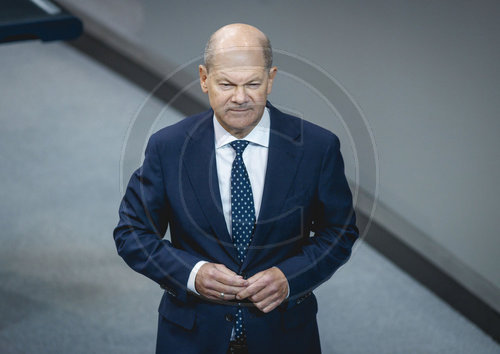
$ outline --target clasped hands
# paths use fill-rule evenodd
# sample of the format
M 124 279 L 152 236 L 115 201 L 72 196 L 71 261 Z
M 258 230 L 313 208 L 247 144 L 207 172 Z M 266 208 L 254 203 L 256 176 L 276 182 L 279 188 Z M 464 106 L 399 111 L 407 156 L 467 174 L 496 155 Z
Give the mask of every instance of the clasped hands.
M 195 284 L 196 289 L 201 295 L 211 299 L 224 300 L 241 300 L 247 298 L 253 302 L 258 309 L 265 313 L 269 312 L 281 304 L 288 294 L 288 283 L 286 278 L 282 271 L 276 267 L 272 267 L 258 273 L 247 279 L 245 279 L 222 264 L 210 263 L 206 263 L 201 266 L 196 275 Z M 220 293 L 224 294 L 223 299 Z

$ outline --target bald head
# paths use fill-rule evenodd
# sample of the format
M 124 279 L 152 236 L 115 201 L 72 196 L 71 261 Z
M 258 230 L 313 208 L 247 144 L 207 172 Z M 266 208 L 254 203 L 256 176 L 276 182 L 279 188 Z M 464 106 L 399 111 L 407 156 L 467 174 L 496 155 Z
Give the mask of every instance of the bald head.
M 211 35 L 205 47 L 204 60 L 207 71 L 214 63 L 215 54 L 216 55 L 228 50 L 250 50 L 254 49 L 261 50 L 263 55 L 264 65 L 268 70 L 272 65 L 272 50 L 270 41 L 264 33 L 255 27 L 247 24 L 237 23 L 224 26 Z

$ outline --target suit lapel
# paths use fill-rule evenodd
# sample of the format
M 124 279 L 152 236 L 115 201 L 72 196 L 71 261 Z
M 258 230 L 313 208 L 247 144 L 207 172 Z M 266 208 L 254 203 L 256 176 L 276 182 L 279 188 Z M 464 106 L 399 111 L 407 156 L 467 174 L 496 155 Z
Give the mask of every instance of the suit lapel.
M 238 261 L 236 251 L 227 229 L 222 207 L 220 194 L 216 164 L 213 122 L 212 123 L 213 111 L 209 110 L 200 120 L 200 121 L 188 134 L 188 138 L 186 142 L 182 159 L 187 171 L 191 185 L 195 193 L 202 210 L 206 218 L 210 224 L 215 234 L 213 241 L 217 242 L 233 260 L 237 265 Z M 212 237 L 210 234 L 205 237 Z
M 279 215 L 283 203 L 294 180 L 301 157 L 303 152 L 301 140 L 301 132 L 302 128 L 299 120 L 295 120 L 287 119 L 285 115 L 275 108 L 268 101 L 267 106 L 270 110 L 270 117 L 271 121 L 267 168 L 261 206 L 254 234 L 246 256 L 242 266 L 242 270 L 247 268 L 255 259 L 259 250 L 269 247 L 269 241 L 267 237 Z

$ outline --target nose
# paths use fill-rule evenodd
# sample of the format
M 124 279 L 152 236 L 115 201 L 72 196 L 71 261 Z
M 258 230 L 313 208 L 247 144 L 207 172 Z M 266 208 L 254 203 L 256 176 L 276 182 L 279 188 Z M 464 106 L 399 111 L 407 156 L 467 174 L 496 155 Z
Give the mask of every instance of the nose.
M 247 102 L 247 97 L 246 92 L 244 86 L 235 86 L 232 97 L 232 102 L 238 104 L 242 104 L 246 102 Z

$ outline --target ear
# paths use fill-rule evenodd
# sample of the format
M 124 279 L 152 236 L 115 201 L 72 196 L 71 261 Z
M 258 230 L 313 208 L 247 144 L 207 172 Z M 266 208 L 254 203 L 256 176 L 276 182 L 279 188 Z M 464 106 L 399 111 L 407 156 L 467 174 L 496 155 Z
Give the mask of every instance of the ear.
M 199 69 L 200 85 L 203 92 L 206 93 L 208 92 L 207 80 L 208 76 L 208 72 L 205 66 L 203 65 L 199 65 Z
M 278 70 L 276 66 L 275 66 L 269 69 L 268 77 L 267 90 L 267 95 L 271 94 L 273 82 Z

